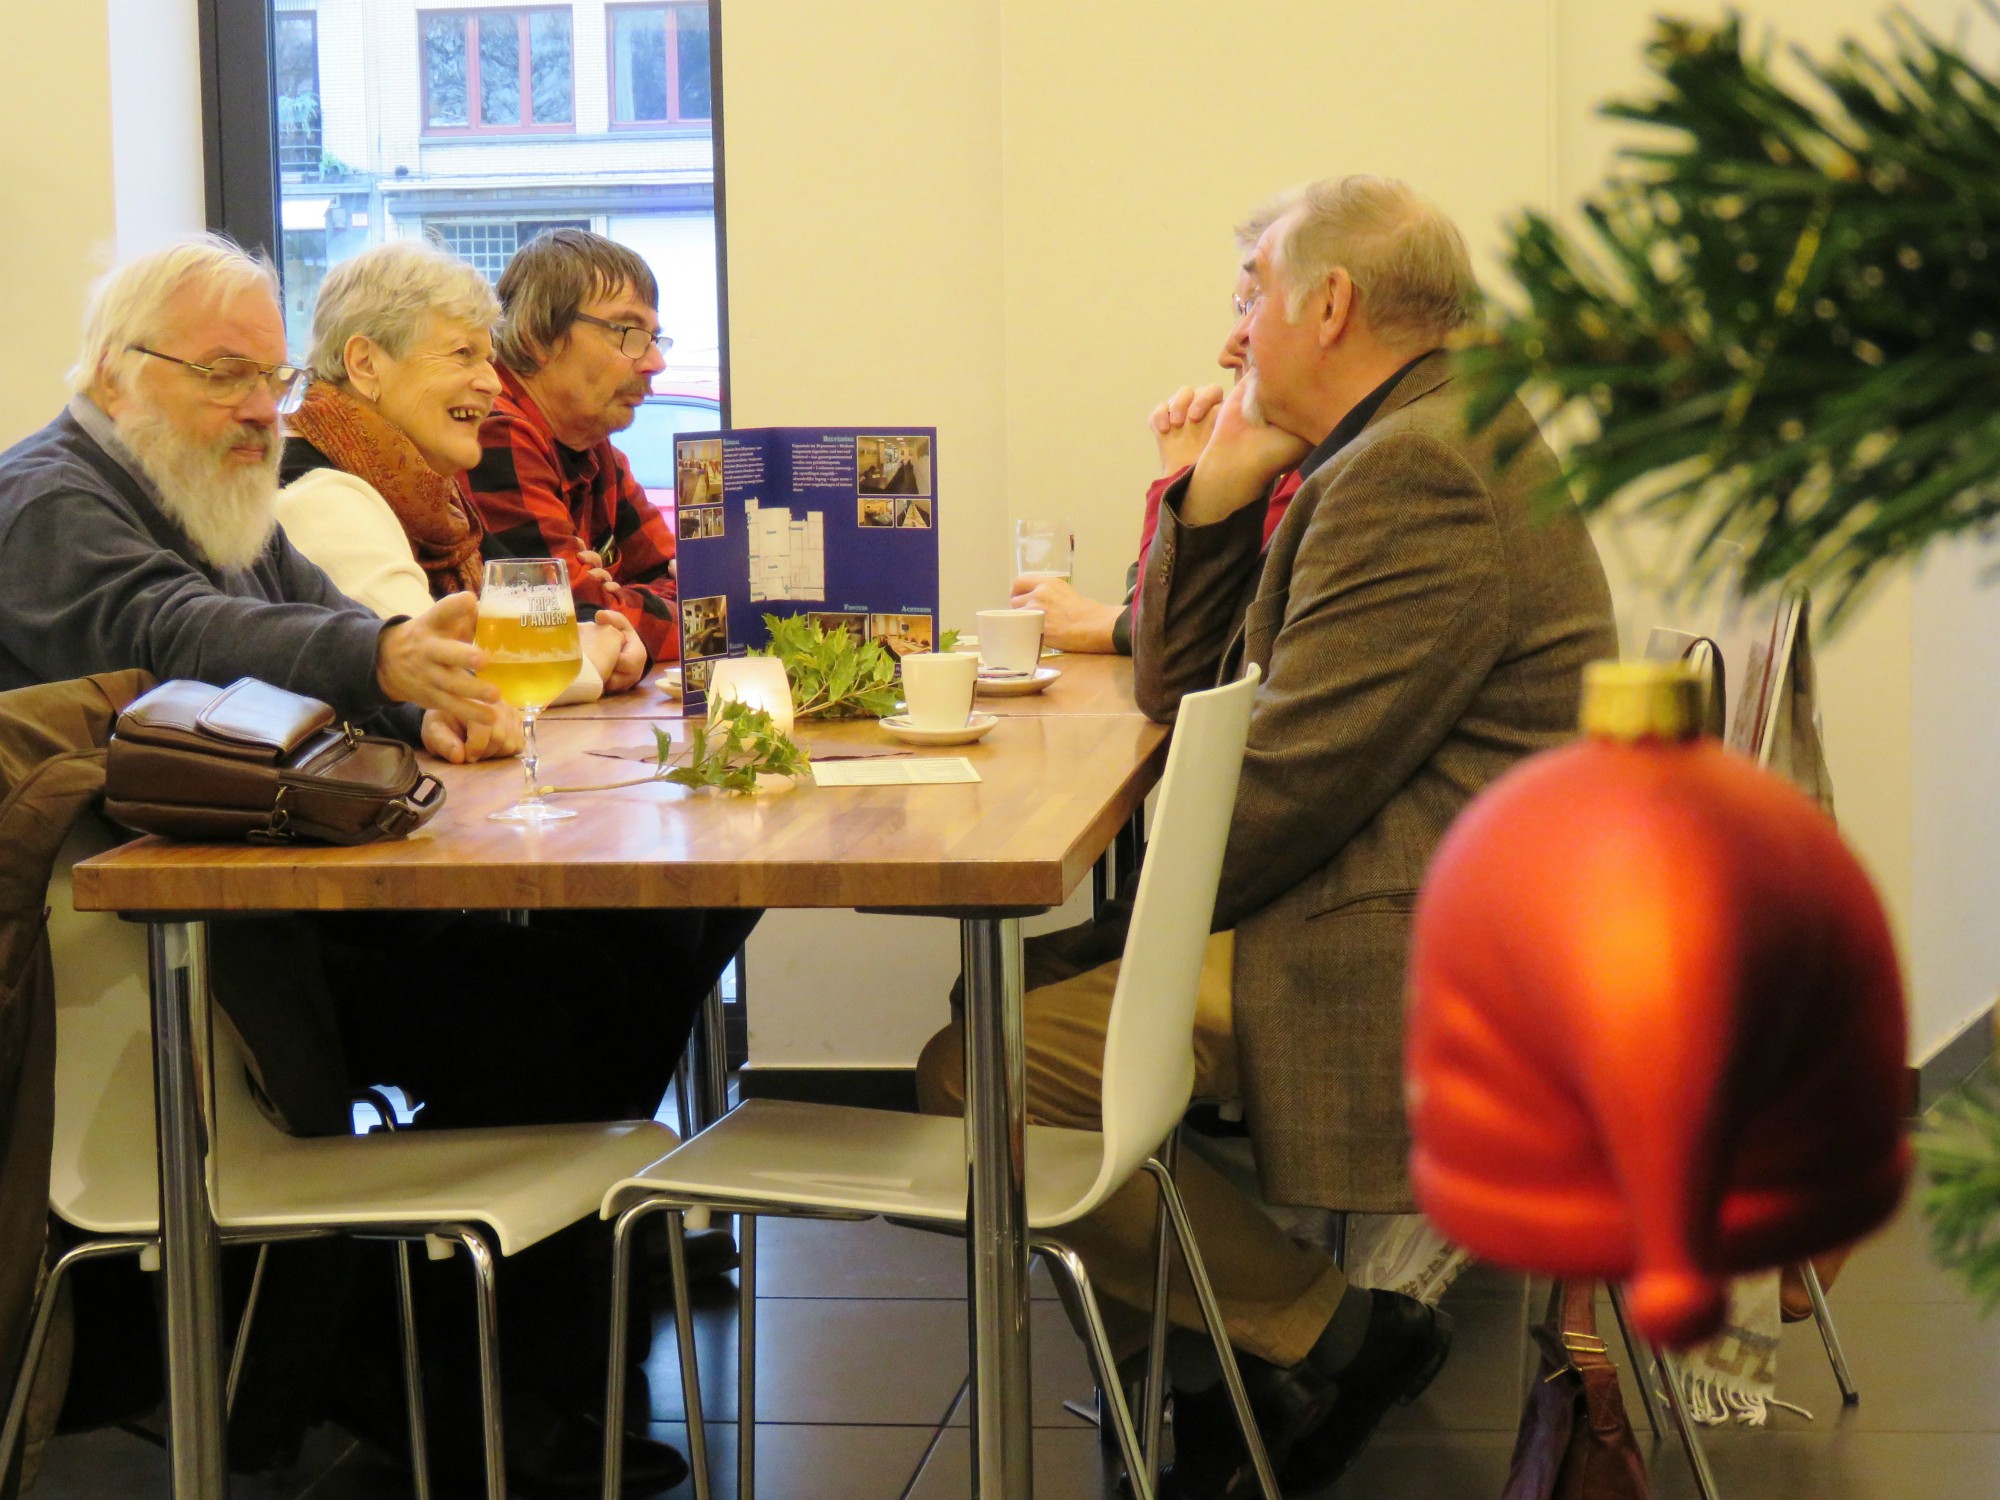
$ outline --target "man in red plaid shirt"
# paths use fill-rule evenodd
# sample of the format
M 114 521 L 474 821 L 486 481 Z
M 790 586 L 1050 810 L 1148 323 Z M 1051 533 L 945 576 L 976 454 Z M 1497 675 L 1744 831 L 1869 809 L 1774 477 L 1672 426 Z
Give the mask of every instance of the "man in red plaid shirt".
M 506 316 L 495 346 L 503 390 L 479 431 L 485 455 L 467 480 L 486 532 L 484 557 L 551 557 L 565 560 L 580 618 L 613 611 L 632 623 L 653 664 L 677 661 L 680 653 L 674 535 L 670 524 L 644 493 L 609 436 L 630 426 L 672 341 L 658 330 L 656 280 L 643 259 L 622 245 L 583 230 L 546 231 L 515 254 L 496 287 Z

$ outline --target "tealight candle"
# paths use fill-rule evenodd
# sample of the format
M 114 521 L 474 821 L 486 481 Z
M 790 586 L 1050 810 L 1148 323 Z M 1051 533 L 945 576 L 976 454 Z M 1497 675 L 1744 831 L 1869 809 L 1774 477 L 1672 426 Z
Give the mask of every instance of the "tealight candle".
M 708 713 L 711 721 L 724 703 L 733 701 L 768 712 L 778 733 L 790 734 L 794 721 L 794 703 L 787 675 L 782 662 L 774 656 L 743 656 L 723 659 L 714 663 L 707 692 Z

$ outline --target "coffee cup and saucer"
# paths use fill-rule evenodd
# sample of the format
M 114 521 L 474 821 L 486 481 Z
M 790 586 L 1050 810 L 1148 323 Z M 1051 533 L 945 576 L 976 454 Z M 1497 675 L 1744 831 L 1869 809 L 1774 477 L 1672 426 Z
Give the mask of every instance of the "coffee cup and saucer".
M 1059 669 L 1039 666 L 1043 636 L 1044 612 L 1036 609 L 998 609 L 978 611 L 979 645 L 977 692 L 987 696 L 1017 696 L 1041 692 L 1061 675 Z
M 971 654 L 953 653 L 913 653 L 900 659 L 906 712 L 878 720 L 881 727 L 900 742 L 923 746 L 945 746 L 965 744 L 979 740 L 999 722 L 996 715 L 972 712 L 972 699 L 980 664 Z

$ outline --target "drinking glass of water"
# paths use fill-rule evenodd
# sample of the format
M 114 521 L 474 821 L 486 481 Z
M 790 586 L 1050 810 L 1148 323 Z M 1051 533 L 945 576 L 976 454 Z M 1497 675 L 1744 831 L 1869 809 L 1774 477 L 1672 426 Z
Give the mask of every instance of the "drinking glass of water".
M 1070 522 L 1064 517 L 1017 520 L 1014 524 L 1015 576 L 1035 582 L 1057 579 L 1068 581 L 1073 576 L 1074 538 Z

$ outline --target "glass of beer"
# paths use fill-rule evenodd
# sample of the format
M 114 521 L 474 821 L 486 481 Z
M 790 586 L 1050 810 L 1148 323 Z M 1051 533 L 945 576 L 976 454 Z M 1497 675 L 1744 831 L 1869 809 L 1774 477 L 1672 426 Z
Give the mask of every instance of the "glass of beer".
M 503 700 L 521 712 L 524 726 L 523 761 L 527 795 L 513 807 L 489 815 L 492 819 L 537 824 L 575 816 L 574 811 L 554 805 L 539 793 L 536 716 L 569 686 L 580 670 L 579 632 L 565 564 L 556 559 L 508 559 L 486 561 L 474 643 L 487 660 L 478 674 L 498 688 Z

